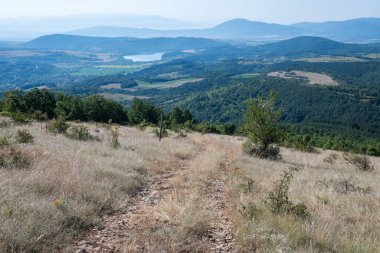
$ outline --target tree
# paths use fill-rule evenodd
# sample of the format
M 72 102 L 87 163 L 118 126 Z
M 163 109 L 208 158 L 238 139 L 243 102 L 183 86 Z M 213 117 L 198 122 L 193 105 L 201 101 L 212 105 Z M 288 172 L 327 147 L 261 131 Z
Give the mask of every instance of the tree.
M 131 123 L 135 124 L 139 124 L 144 121 L 155 124 L 157 124 L 159 120 L 159 118 L 161 111 L 153 105 L 149 103 L 136 98 L 134 98 L 132 102 L 132 105 L 129 111 L 129 118 Z
M 169 121 L 173 124 L 183 124 L 184 122 L 183 116 L 183 112 L 177 107 L 174 107 L 171 112 L 169 116 Z
M 274 145 L 280 141 L 282 135 L 278 125 L 279 120 L 282 114 L 282 110 L 275 109 L 276 97 L 272 91 L 266 101 L 262 96 L 256 99 L 249 99 L 247 102 L 247 110 L 245 113 L 243 129 L 245 130 L 248 136 L 248 141 L 243 144 L 243 149 L 246 153 L 267 159 L 275 159 L 279 158 L 279 148 Z
M 87 97 L 83 99 L 83 108 L 86 115 L 86 119 L 91 121 L 102 122 L 108 122 L 111 118 L 114 123 L 122 123 L 128 121 L 128 117 L 126 109 L 121 105 L 113 100 L 107 99 L 99 95 L 95 95 L 93 96 Z
M 64 96 L 60 98 L 59 99 L 56 104 L 55 113 L 57 117 L 61 116 L 65 117 L 69 120 L 86 120 L 83 106 L 83 102 L 81 98 L 77 97 L 69 96 Z
M 43 113 L 46 113 L 49 118 L 52 118 L 54 115 L 54 111 L 56 104 L 56 102 L 55 93 L 49 90 L 45 89 L 41 90 L 37 89 L 34 89 L 26 93 L 25 97 L 25 101 L 27 109 L 31 112 L 35 111 L 39 111 Z
M 4 111 L 13 112 L 25 112 L 26 110 L 26 105 L 24 97 L 25 97 L 25 92 L 20 90 L 16 90 L 12 91 L 7 91 L 4 95 L 3 105 L 3 109 Z

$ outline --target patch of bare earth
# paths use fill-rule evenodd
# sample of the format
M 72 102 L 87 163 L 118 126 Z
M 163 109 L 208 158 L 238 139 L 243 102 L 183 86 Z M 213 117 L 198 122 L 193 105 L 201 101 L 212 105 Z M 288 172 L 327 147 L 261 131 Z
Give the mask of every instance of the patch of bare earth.
M 268 76 L 273 77 L 277 77 L 287 79 L 298 79 L 302 78 L 307 79 L 309 84 L 314 85 L 335 86 L 340 84 L 337 82 L 331 77 L 325 74 L 323 74 L 312 72 L 298 71 L 294 70 L 289 72 L 283 71 L 279 71 L 268 73 Z
M 111 83 L 106 85 L 100 86 L 100 88 L 105 89 L 121 89 L 122 84 L 118 83 Z

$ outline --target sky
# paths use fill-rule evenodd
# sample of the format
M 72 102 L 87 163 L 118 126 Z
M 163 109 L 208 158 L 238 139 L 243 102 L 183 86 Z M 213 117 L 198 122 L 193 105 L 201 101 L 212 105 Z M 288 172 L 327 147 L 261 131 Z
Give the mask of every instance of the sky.
M 380 17 L 380 0 L 0 0 L 0 18 L 34 16 L 58 16 L 76 14 L 105 13 L 109 14 L 114 13 L 119 13 L 158 15 L 171 18 L 194 22 L 214 24 L 233 18 L 246 18 L 251 20 L 285 24 L 308 21 L 345 20 L 360 17 Z

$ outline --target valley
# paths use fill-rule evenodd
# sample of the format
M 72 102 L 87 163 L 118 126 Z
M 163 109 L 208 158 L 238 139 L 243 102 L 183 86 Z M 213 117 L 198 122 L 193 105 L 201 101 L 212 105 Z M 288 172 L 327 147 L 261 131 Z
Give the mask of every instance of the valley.
M 260 94 L 266 94 L 271 90 L 278 92 L 280 105 L 284 108 L 283 124 L 298 129 L 293 131 L 308 134 L 317 131 L 323 135 L 340 135 L 344 140 L 355 134 L 363 142 L 376 143 L 380 136 L 379 101 L 380 86 L 378 82 L 380 67 L 380 63 L 376 57 L 380 49 L 377 44 L 348 44 L 315 37 L 300 37 L 273 43 L 255 46 L 239 46 L 220 41 L 192 38 L 166 38 L 144 39 L 122 38 L 103 38 L 57 35 L 43 37 L 24 44 L 22 49 L 1 49 L 0 54 L 1 76 L 2 90 L 17 89 L 28 90 L 34 88 L 46 87 L 52 90 L 80 96 L 100 94 L 129 106 L 134 98 L 144 99 L 167 110 L 175 106 L 191 110 L 197 120 L 220 124 L 232 123 L 238 126 L 241 122 L 245 100 Z M 327 144 L 320 143 L 320 148 Z
M 296 0 L 292 3 L 271 0 L 263 1 L 147 1 L 90 0 L 72 1 L 35 1 L 18 0 L 5 2 L 0 14 L 0 253 L 326 253 L 380 253 L 380 18 L 368 18 L 380 8 L 376 1 L 340 3 Z

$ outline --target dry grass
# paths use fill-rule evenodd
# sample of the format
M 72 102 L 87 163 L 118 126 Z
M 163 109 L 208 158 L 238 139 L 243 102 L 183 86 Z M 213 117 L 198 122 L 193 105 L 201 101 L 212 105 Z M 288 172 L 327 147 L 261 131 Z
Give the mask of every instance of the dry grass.
M 211 247 L 208 236 L 212 222 L 216 221 L 215 206 L 214 200 L 211 198 L 212 190 L 212 183 L 223 175 L 226 156 L 226 151 L 221 145 L 224 143 L 218 141 L 220 137 L 210 135 L 204 136 L 196 133 L 192 133 L 187 136 L 185 145 L 191 145 L 194 147 L 193 152 L 186 156 L 176 153 L 175 158 L 182 160 L 180 170 L 174 172 L 174 176 L 170 178 L 169 183 L 170 193 L 165 196 L 155 207 L 151 216 L 157 216 L 158 224 L 151 220 L 148 228 L 141 232 L 139 237 L 144 239 L 147 252 L 205 252 Z M 133 248 L 133 244 L 129 243 L 124 246 L 125 252 L 138 252 Z M 180 143 L 184 139 L 177 139 Z
M 0 169 L 0 175 L 2 179 L 0 186 L 0 224 L 0 252 L 52 252 L 60 250 L 72 242 L 73 236 L 92 226 L 101 222 L 101 217 L 106 214 L 111 213 L 128 204 L 131 198 L 139 191 L 150 176 L 171 168 L 172 157 L 176 154 L 192 153 L 192 148 L 169 139 L 163 140 L 161 145 L 151 133 L 123 127 L 119 128 L 121 148 L 117 150 L 112 149 L 108 144 L 108 127 L 101 125 L 88 125 L 91 134 L 101 140 L 87 142 L 72 140 L 62 135 L 52 135 L 46 133 L 44 127 L 36 123 L 29 126 L 22 127 L 30 132 L 34 138 L 34 144 L 10 144 L 32 158 L 31 166 L 26 169 L 17 168 L 7 169 Z M 0 129 L 0 135 L 7 136 L 15 136 L 19 128 L 7 127 Z
M 230 196 L 235 205 L 235 222 L 239 241 L 247 252 L 272 252 L 277 251 L 292 252 L 378 252 L 380 245 L 378 238 L 380 238 L 380 188 L 378 184 L 379 180 L 380 158 L 371 158 L 371 162 L 375 165 L 375 173 L 357 171 L 355 167 L 346 163 L 341 153 L 326 151 L 322 151 L 318 154 L 311 154 L 287 149 L 282 151 L 283 161 L 275 162 L 261 160 L 244 156 L 239 157 L 231 170 L 230 189 Z M 305 202 L 311 218 L 303 220 L 290 215 L 276 215 L 271 213 L 265 203 L 268 199 L 268 194 L 273 188 L 274 182 L 281 178 L 281 173 L 288 168 L 297 164 L 305 168 L 297 173 L 291 183 L 289 195 L 291 201 L 295 203 Z M 332 162 L 327 159 L 332 153 L 337 154 L 338 158 Z M 241 215 L 244 205 L 251 215 Z M 250 191 L 247 191 L 247 178 L 251 183 Z M 235 142 L 235 148 L 239 147 L 241 142 Z
M 242 138 L 189 133 L 186 138 L 168 137 L 159 142 L 150 129 L 143 131 L 133 128 L 119 127 L 120 149 L 112 149 L 109 145 L 109 125 L 84 124 L 99 141 L 86 142 L 73 140 L 61 135 L 52 135 L 45 133 L 44 125 L 36 124 L 15 128 L 5 124 L 0 130 L 0 136 L 8 136 L 8 142 L 1 147 L 2 151 L 13 146 L 32 159 L 29 168 L 0 169 L 1 180 L 0 185 L 0 252 L 59 252 L 72 243 L 74 237 L 88 228 L 102 222 L 102 217 L 130 204 L 131 200 L 145 185 L 152 178 L 160 173 L 169 171 L 172 175 L 164 189 L 165 193 L 162 199 L 146 213 L 149 217 L 144 225 L 146 229 L 138 236 L 147 240 L 152 252 L 207 251 L 210 247 L 207 237 L 210 226 L 218 219 L 213 194 L 213 182 L 217 181 L 226 183 L 226 213 L 233 221 L 236 237 L 242 252 L 378 252 L 380 245 L 380 158 L 369 157 L 374 167 L 373 173 L 360 171 L 345 161 L 341 153 L 328 151 L 310 154 L 283 148 L 281 161 L 268 161 L 245 156 L 241 152 Z M 295 165 L 303 166 L 303 170 L 296 173 L 290 185 L 289 198 L 294 203 L 305 203 L 310 214 L 309 219 L 301 219 L 289 214 L 278 215 L 271 213 L 265 201 L 284 170 Z M 27 129 L 35 139 L 31 144 L 17 144 L 14 138 L 18 129 Z M 124 247 L 125 252 L 133 252 L 133 242 Z
M 275 72 L 268 73 L 268 76 L 273 77 L 278 77 L 286 79 L 296 79 L 303 78 L 307 79 L 309 84 L 314 85 L 335 86 L 340 84 L 337 82 L 331 77 L 327 75 L 318 73 L 311 72 L 299 71 L 294 70 L 294 71 L 287 72 L 283 71 Z

